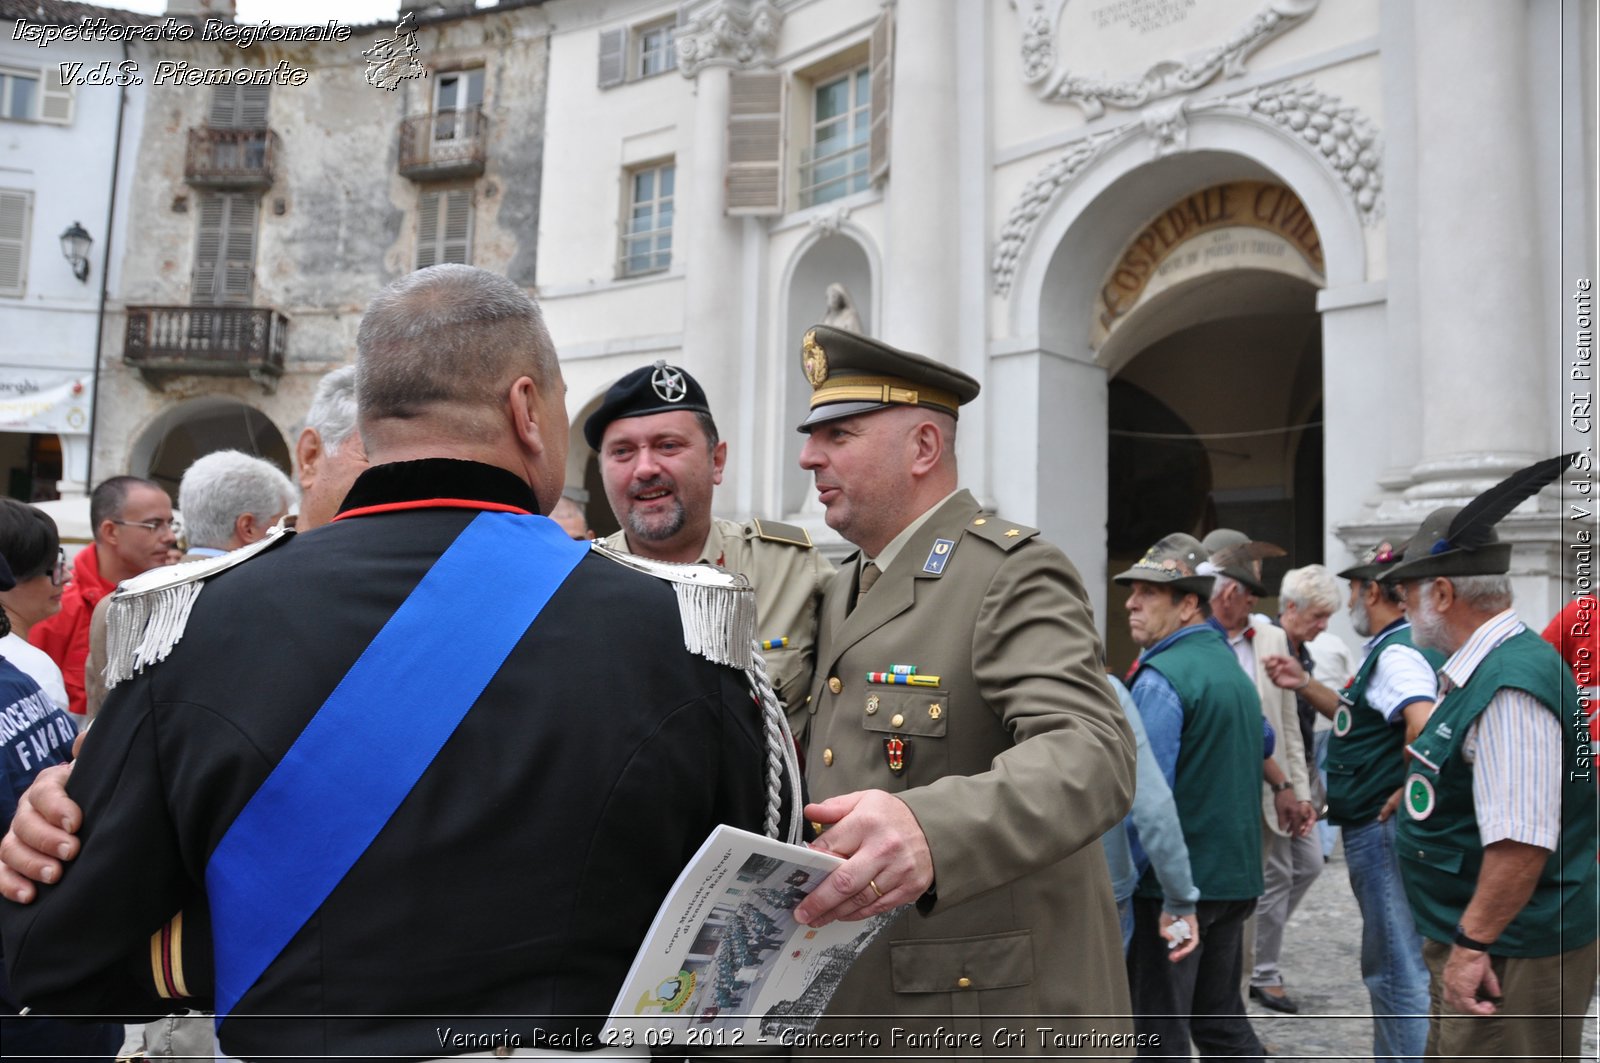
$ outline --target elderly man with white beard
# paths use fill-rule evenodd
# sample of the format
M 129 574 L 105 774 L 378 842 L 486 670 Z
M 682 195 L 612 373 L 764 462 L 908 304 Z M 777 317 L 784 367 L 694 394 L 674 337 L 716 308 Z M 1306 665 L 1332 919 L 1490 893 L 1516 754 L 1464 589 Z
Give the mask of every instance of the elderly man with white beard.
M 1595 987 L 1600 914 L 1596 907 L 1597 803 L 1582 713 L 1571 674 L 1554 651 L 1517 618 L 1508 576 L 1512 550 L 1493 530 L 1499 520 L 1567 468 L 1569 455 L 1522 469 L 1463 507 L 1434 511 L 1407 545 L 1404 559 L 1380 578 L 1402 589 L 1418 646 L 1449 655 L 1439 671 L 1440 700 L 1422 732 L 1407 745 L 1413 759 L 1403 792 L 1398 844 L 1406 890 L 1424 945 L 1432 985 L 1427 1054 L 1522 1058 L 1579 1056 L 1583 1017 Z

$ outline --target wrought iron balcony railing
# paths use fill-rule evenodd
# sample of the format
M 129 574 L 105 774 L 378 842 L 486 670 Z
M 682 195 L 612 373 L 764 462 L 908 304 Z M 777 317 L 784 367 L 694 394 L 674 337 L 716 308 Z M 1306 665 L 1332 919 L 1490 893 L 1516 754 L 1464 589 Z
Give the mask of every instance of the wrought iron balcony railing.
M 286 316 L 271 308 L 235 306 L 128 306 L 124 361 L 142 372 L 248 376 L 267 386 L 283 373 L 288 323 Z
M 217 129 L 202 127 L 189 129 L 185 173 L 185 181 L 194 186 L 222 188 L 267 188 L 273 181 L 275 158 L 280 149 L 278 135 L 269 129 Z
M 402 176 L 419 181 L 481 176 L 485 168 L 489 122 L 480 105 L 462 109 L 443 110 L 406 119 L 401 124 L 398 168 Z

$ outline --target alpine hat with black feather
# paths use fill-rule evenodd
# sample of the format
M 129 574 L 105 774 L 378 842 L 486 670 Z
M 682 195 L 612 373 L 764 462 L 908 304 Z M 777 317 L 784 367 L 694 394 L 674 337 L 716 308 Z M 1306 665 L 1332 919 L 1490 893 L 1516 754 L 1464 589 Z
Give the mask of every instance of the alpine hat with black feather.
M 1462 507 L 1445 507 L 1431 513 L 1404 547 L 1403 561 L 1385 570 L 1378 578 L 1386 583 L 1445 577 L 1506 574 L 1509 570 L 1513 545 L 1500 541 L 1494 526 L 1521 503 L 1558 478 L 1571 463 L 1572 453 L 1541 461 L 1517 471 Z

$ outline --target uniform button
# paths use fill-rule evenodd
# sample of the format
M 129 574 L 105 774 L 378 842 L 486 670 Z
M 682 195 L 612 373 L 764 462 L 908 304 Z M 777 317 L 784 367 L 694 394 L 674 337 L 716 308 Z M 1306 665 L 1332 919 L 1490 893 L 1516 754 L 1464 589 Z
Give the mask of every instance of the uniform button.
M 834 760 L 834 754 L 831 748 L 823 750 L 823 759 L 825 766 L 831 766 Z
M 842 692 L 842 682 L 837 676 L 828 678 L 828 687 L 831 693 L 837 695 Z
M 891 719 L 890 722 L 893 727 L 900 728 L 904 723 L 904 715 L 896 713 Z
M 979 526 L 984 526 L 987 522 L 986 518 L 981 518 L 981 517 L 974 520 L 974 525 Z
M 972 983 L 970 978 L 962 976 L 957 981 L 957 987 L 961 989 L 966 989 L 971 987 Z

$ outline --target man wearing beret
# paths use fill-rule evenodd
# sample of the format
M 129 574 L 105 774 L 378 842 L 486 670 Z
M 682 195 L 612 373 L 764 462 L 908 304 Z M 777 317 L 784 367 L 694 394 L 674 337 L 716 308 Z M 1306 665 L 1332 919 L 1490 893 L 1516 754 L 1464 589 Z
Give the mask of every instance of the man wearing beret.
M 660 361 L 628 373 L 611 386 L 584 426 L 585 439 L 598 455 L 606 494 L 621 529 L 604 540 L 605 547 L 661 561 L 711 564 L 745 575 L 756 592 L 758 637 L 772 683 L 803 746 L 804 702 L 814 667 L 817 609 L 835 570 L 800 527 L 759 519 L 737 522 L 711 516 L 713 489 L 721 482 L 728 444 L 720 438 L 701 385 L 684 369 Z
M 1197 906 L 1202 947 L 1179 963 L 1168 963 L 1160 889 L 1150 875 L 1135 894 L 1135 933 L 1128 957 L 1138 1031 L 1153 1036 L 1146 1054 L 1186 1058 L 1191 1037 L 1203 1054 L 1261 1058 L 1263 1050 L 1246 1017 L 1240 993 L 1243 927 L 1263 890 L 1259 794 L 1262 764 L 1260 700 L 1218 629 L 1207 623 L 1213 576 L 1198 574 L 1209 555 L 1194 537 L 1176 532 L 1155 543 L 1139 562 L 1113 579 L 1130 587 L 1127 603 L 1131 636 L 1143 648 L 1130 685 L 1152 748 L 1172 788 L 1201 900 Z
M 1380 578 L 1403 589 L 1416 645 L 1449 655 L 1439 670 L 1439 701 L 1422 732 L 1408 745 L 1412 757 L 1402 796 L 1397 842 L 1405 885 L 1432 980 L 1427 1054 L 1530 1058 L 1579 1057 L 1583 1018 L 1595 987 L 1597 954 L 1596 795 L 1581 710 L 1572 676 L 1555 651 L 1516 617 L 1508 577 L 1512 546 L 1499 541 L 1492 524 L 1566 465 L 1562 458 L 1517 473 L 1461 509 L 1445 508 L 1430 515 L 1406 547 L 1404 559 Z M 1554 466 L 1541 482 L 1540 466 Z
M 813 926 L 908 907 L 875 941 L 842 982 L 819 1033 L 877 1037 L 852 1049 L 907 1056 L 960 1043 L 961 1054 L 1131 1054 L 1132 1038 L 1118 920 L 1100 838 L 1129 809 L 1135 766 L 1130 732 L 1103 674 L 1101 650 L 1081 578 L 1065 556 L 1028 527 L 985 512 L 958 483 L 954 444 L 958 407 L 978 395 L 978 382 L 940 363 L 843 330 L 817 325 L 803 339 L 802 365 L 813 392 L 800 465 L 813 473 L 828 524 L 857 546 L 823 601 L 808 753 L 809 818 L 825 829 L 815 846 L 847 858 L 795 912 Z M 1006 1041 L 1005 1027 L 1027 1036 Z

